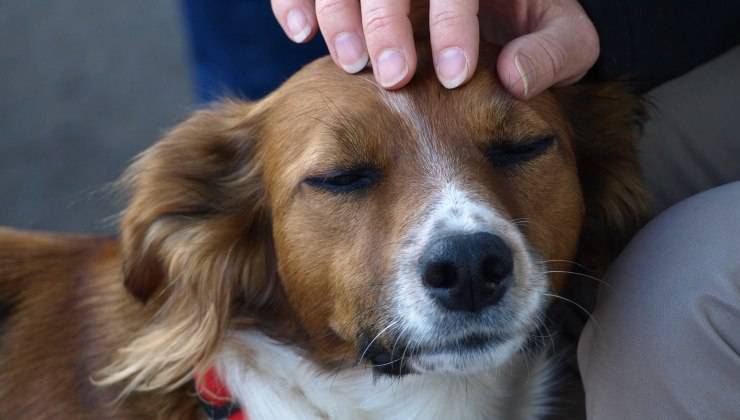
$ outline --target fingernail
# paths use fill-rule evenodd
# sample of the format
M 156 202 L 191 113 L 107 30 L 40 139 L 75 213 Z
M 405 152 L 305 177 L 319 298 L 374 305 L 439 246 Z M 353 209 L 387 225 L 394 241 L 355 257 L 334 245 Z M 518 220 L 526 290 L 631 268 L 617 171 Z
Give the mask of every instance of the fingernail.
M 468 75 L 468 61 L 462 49 L 458 47 L 449 47 L 440 52 L 437 62 L 437 71 L 440 81 L 446 88 L 451 89 L 458 87 L 464 82 Z
M 311 31 L 311 29 L 304 13 L 300 10 L 296 9 L 291 9 L 286 16 L 286 21 L 288 29 L 294 42 L 300 43 L 306 40 Z
M 534 67 L 530 59 L 524 55 L 520 54 L 517 54 L 514 59 L 514 63 L 520 78 L 523 88 L 523 96 L 526 97 L 528 96 L 530 88 L 533 84 L 536 75 L 534 69 Z
M 403 54 L 398 49 L 385 49 L 377 56 L 378 73 L 379 81 L 383 87 L 391 87 L 395 85 L 405 77 L 408 71 L 408 66 Z
M 335 50 L 339 63 L 344 70 L 349 73 L 357 73 L 366 67 L 368 60 L 368 56 L 358 35 L 348 32 L 342 32 L 335 37 L 334 44 Z

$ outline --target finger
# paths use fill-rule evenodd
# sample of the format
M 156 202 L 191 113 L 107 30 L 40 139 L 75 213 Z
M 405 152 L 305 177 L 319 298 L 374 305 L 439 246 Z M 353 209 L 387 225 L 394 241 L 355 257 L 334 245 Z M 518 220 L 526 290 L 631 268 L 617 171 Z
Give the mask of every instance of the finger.
M 363 37 L 360 5 L 357 0 L 316 0 L 316 13 L 320 29 L 325 39 L 331 55 L 336 64 L 349 73 L 357 73 L 367 65 L 368 57 Z
M 408 17 L 409 11 L 409 0 L 362 0 L 361 5 L 361 12 L 366 44 L 371 59 L 376 80 L 384 87 L 388 89 L 394 89 L 402 87 L 409 82 L 416 68 L 416 55 L 412 33 L 411 23 Z
M 599 53 L 598 35 L 588 17 L 583 13 L 557 17 L 544 22 L 541 29 L 513 40 L 504 47 L 499 56 L 497 65 L 499 76 L 506 89 L 517 97 L 525 99 L 536 95 L 553 85 L 573 83 L 581 78 L 595 62 Z
M 456 88 L 470 79 L 477 65 L 479 44 L 478 0 L 431 0 L 430 5 L 430 31 L 431 43 L 437 77 L 443 85 L 449 89 Z
M 317 28 L 316 18 L 314 12 L 314 4 L 313 0 L 272 0 L 271 3 L 273 13 L 283 30 L 290 39 L 297 43 L 302 43 L 308 41 L 315 35 Z

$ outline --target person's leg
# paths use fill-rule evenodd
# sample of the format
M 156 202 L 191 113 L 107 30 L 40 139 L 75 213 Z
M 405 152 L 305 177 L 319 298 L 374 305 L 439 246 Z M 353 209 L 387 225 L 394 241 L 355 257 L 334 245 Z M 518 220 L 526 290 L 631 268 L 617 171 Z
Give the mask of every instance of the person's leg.
M 602 287 L 594 315 L 584 331 L 579 346 L 579 364 L 586 392 L 586 405 L 590 419 L 740 418 L 740 302 L 740 184 L 735 183 L 692 198 L 659 216 L 636 237 L 604 277 L 611 286 Z M 715 60 L 650 92 L 653 118 L 647 123 L 640 147 L 641 162 L 656 211 L 662 210 L 685 198 L 713 187 L 740 179 L 740 122 L 736 117 L 740 104 L 740 46 Z
M 710 188 L 740 179 L 740 75 L 740 45 L 712 61 L 681 77 L 656 88 L 648 94 L 651 118 L 647 123 L 639 146 L 641 164 L 649 190 L 653 196 L 654 210 L 660 211 L 681 200 Z
M 699 194 L 678 204 L 656 218 L 637 235 L 610 269 L 605 279 L 611 286 L 603 288 L 593 319 L 585 328 L 579 346 L 579 363 L 586 393 L 588 419 L 721 419 L 740 418 L 740 181 Z

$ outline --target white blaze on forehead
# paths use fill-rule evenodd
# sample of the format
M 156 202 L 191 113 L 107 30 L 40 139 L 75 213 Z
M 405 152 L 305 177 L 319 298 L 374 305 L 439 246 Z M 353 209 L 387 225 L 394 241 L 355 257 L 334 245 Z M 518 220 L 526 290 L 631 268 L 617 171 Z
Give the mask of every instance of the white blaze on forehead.
M 386 106 L 405 121 L 425 140 L 431 140 L 431 128 L 428 119 L 420 112 L 410 96 L 406 92 L 400 91 L 388 91 L 380 88 L 381 92 L 380 96 Z
M 379 88 L 381 99 L 386 106 L 403 121 L 413 133 L 417 148 L 420 153 L 420 158 L 423 166 L 430 174 L 450 174 L 450 169 L 448 163 L 441 156 L 438 149 L 434 145 L 438 142 L 435 137 L 429 117 L 422 112 L 408 93 L 403 91 L 388 91 L 382 88 Z

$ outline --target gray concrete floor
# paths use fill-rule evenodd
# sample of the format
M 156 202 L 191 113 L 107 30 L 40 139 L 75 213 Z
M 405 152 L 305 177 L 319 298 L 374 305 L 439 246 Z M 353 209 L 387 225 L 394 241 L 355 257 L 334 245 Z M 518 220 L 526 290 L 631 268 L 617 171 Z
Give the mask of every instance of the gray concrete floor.
M 85 232 L 113 232 L 116 226 L 105 219 L 120 210 L 112 196 L 105 193 L 107 185 L 118 177 L 132 157 L 155 141 L 161 133 L 192 110 L 192 94 L 184 33 L 178 0 L 26 0 L 20 1 L 0 0 L 0 224 L 22 228 Z

